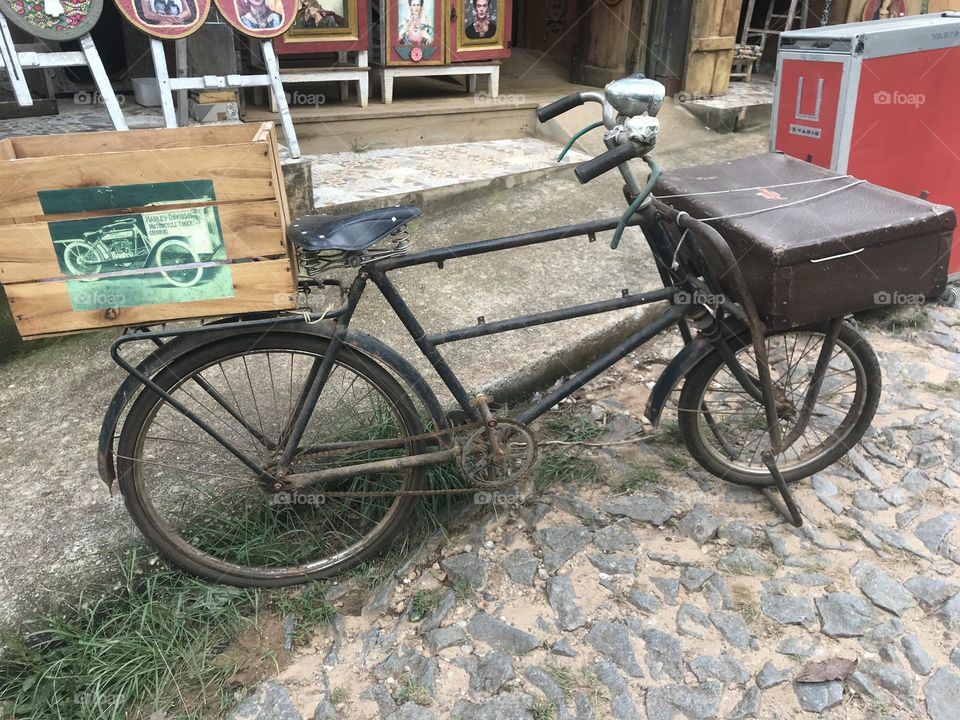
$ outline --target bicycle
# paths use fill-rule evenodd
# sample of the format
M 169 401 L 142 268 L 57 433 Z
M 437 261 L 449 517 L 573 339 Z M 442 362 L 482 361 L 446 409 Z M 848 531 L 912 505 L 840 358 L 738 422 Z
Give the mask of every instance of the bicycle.
M 881 391 L 877 357 L 859 330 L 839 316 L 811 326 L 772 331 L 766 328 L 727 244 L 716 229 L 650 196 L 659 168 L 650 155 L 660 127 L 656 115 L 665 96 L 662 85 L 635 76 L 610 84 L 605 91 L 571 95 L 537 111 L 542 122 L 588 101 L 602 105 L 607 151 L 575 168 L 582 183 L 618 167 L 629 205 L 625 216 L 410 253 L 407 224 L 421 213 L 416 207 L 396 207 L 339 217 L 310 216 L 292 222 L 287 236 L 297 248 L 304 294 L 326 287 L 340 292 L 341 305 L 321 315 L 310 310 L 228 318 L 185 330 L 128 330 L 111 348 L 112 357 L 129 374 L 107 411 L 100 438 L 99 471 L 109 485 L 117 478 L 129 512 L 145 536 L 174 564 L 199 576 L 234 585 L 282 586 L 334 575 L 382 551 L 403 528 L 418 499 L 431 494 L 472 493 L 515 485 L 527 477 L 536 462 L 537 444 L 529 423 L 651 339 L 676 327 L 686 343 L 653 387 L 645 415 L 656 425 L 671 393 L 679 384 L 679 429 L 690 454 L 708 471 L 732 483 L 779 490 L 792 523 L 803 522 L 787 486 L 836 462 L 859 440 L 873 419 Z M 642 229 L 664 287 L 607 300 L 437 332 L 426 332 L 387 274 L 406 268 L 464 260 L 472 256 L 614 230 L 614 247 L 627 227 Z M 668 305 L 653 321 L 511 417 L 497 417 L 490 397 L 470 395 L 439 351 L 443 344 L 653 303 Z M 377 287 L 455 400 L 466 420 L 454 424 L 426 381 L 407 360 L 380 341 L 349 326 L 362 295 L 371 283 Z M 457 461 L 467 486 L 453 489 L 428 486 L 428 467 Z M 147 340 L 159 346 L 135 367 L 120 351 L 129 343 Z M 323 276 L 333 266 L 358 270 L 350 285 Z M 640 157 L 652 170 L 642 185 L 627 162 Z

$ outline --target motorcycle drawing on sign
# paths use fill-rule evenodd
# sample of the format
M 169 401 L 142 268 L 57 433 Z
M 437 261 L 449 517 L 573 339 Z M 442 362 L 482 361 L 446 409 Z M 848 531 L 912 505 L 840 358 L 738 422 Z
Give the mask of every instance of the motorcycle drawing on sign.
M 203 277 L 205 268 L 198 265 L 211 259 L 221 248 L 217 244 L 208 252 L 197 252 L 189 237 L 172 235 L 153 242 L 142 229 L 136 218 L 125 218 L 82 234 L 82 238 L 73 238 L 55 241 L 62 247 L 63 264 L 69 273 L 85 281 L 92 282 L 102 279 L 101 273 L 126 270 L 137 270 L 156 267 L 160 275 L 169 283 L 177 287 L 188 288 L 197 285 Z

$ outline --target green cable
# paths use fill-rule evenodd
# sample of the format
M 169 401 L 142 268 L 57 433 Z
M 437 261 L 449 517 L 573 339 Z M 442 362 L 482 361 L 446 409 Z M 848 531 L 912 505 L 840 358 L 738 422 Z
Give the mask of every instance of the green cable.
M 582 136 L 595 128 L 601 127 L 605 124 L 599 120 L 587 126 L 572 136 L 557 158 L 557 162 L 561 162 L 567 153 L 572 147 L 575 142 Z
M 651 193 L 661 173 L 660 165 L 652 158 L 644 156 L 643 160 L 650 167 L 651 172 L 646 184 L 639 195 L 630 205 L 618 224 L 611 243 L 611 249 L 617 249 L 622 235 L 626 228 L 628 222 Z

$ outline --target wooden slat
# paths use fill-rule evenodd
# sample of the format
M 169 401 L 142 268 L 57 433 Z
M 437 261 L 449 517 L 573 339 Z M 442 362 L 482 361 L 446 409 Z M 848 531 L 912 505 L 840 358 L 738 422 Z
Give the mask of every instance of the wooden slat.
M 279 204 L 272 201 L 220 206 L 218 211 L 227 257 L 232 260 L 285 254 L 287 249 L 283 234 L 287 223 L 282 222 Z M 47 223 L 8 225 L 0 234 L 0 283 L 5 285 L 54 278 L 63 277 Z
M 33 158 L 139 150 L 170 149 L 251 143 L 261 127 L 261 123 L 135 130 L 120 132 L 96 132 L 11 138 L 17 158 Z
M 11 139 L 0 140 L 0 160 L 12 160 L 16 158 L 16 156 Z
M 114 186 L 194 180 L 213 180 L 217 201 L 253 201 L 275 199 L 277 194 L 270 150 L 266 143 L 259 143 L 108 153 L 94 157 L 82 155 L 13 160 L 0 164 L 0 221 L 26 216 L 41 216 L 43 212 L 37 196 L 37 191 L 100 186 Z
M 65 282 L 16 284 L 7 287 L 6 291 L 19 332 L 24 338 L 118 326 L 133 325 L 262 311 L 271 311 L 297 307 L 293 280 L 287 259 L 269 261 L 244 263 L 231 266 L 235 296 L 230 298 L 119 309 L 114 316 L 106 310 L 73 311 Z
M 732 36 L 714 36 L 701 38 L 691 42 L 691 50 L 701 52 L 705 52 L 725 50 L 732 50 L 735 45 L 735 38 Z

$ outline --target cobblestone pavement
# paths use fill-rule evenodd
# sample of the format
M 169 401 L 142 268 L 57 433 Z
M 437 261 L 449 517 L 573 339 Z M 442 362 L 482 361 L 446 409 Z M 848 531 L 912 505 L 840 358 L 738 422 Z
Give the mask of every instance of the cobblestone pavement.
M 798 530 L 779 517 L 762 494 L 722 483 L 690 465 L 668 431 L 653 439 L 576 451 L 601 469 L 600 482 L 554 485 L 520 505 L 501 506 L 443 542 L 437 541 L 413 558 L 360 608 L 344 601 L 330 632 L 315 638 L 278 677 L 257 689 L 232 718 L 356 718 L 371 719 L 648 718 L 652 720 L 723 718 L 957 718 L 960 693 L 960 531 L 960 459 L 960 347 L 956 344 L 960 310 L 931 307 L 865 326 L 884 368 L 884 395 L 873 428 L 849 458 L 801 484 L 796 494 L 807 520 Z M 605 427 L 600 439 L 613 442 L 636 436 L 647 386 L 671 349 L 659 347 L 659 357 L 636 355 L 584 390 L 571 410 Z

